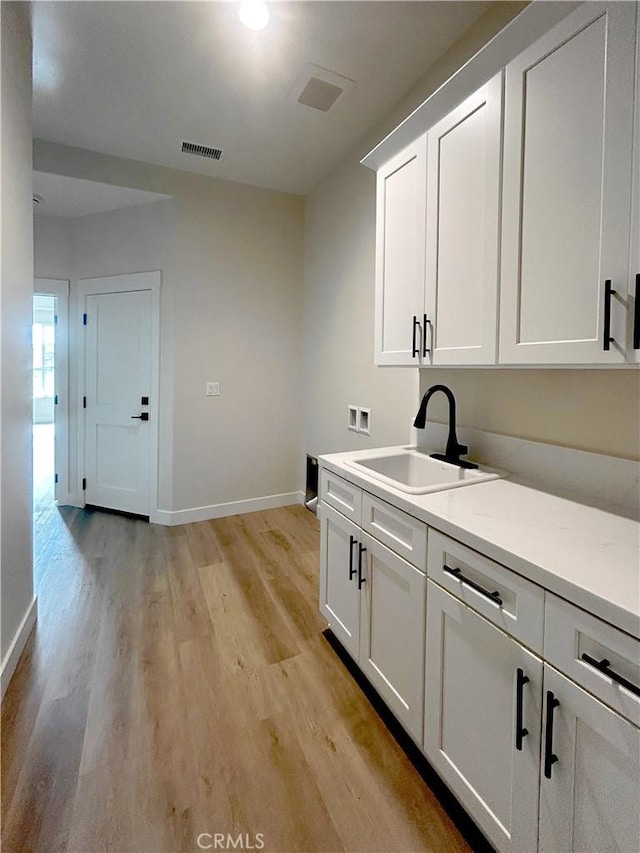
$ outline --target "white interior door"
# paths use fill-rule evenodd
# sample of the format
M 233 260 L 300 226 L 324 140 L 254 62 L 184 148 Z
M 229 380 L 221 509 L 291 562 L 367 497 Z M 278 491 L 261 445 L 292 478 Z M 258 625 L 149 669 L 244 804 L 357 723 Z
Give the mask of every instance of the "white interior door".
M 152 457 L 156 395 L 153 391 L 153 294 L 151 289 L 126 290 L 117 288 L 147 283 L 141 277 L 160 274 L 140 274 L 93 281 L 93 288 L 101 292 L 87 292 L 92 282 L 85 282 L 84 315 L 85 333 L 84 440 L 85 502 L 89 504 L 149 516 L 151 509 Z M 105 282 L 108 287 L 101 287 L 99 282 Z

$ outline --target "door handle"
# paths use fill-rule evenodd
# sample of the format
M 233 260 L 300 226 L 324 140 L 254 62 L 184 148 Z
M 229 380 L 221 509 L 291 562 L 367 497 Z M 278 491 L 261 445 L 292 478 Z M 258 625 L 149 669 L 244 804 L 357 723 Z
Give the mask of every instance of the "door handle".
M 367 549 L 359 542 L 358 566 L 358 589 L 361 589 L 366 580 L 362 573 L 362 555 Z
M 416 342 L 416 329 L 420 327 L 420 323 L 416 315 L 413 316 L 412 341 L 412 357 L 414 358 L 418 356 L 420 352 L 419 348 Z
M 517 674 L 516 697 L 516 749 L 521 752 L 522 748 L 523 738 L 529 734 L 528 729 L 523 726 L 523 689 L 525 684 L 529 683 L 530 679 L 525 674 L 521 668 L 517 668 Z
M 427 327 L 431 325 L 432 333 L 433 338 L 433 328 L 426 312 L 423 316 L 423 350 L 422 355 L 426 358 L 432 349 L 427 347 Z
M 554 709 L 560 705 L 559 701 L 554 695 L 552 691 L 547 691 L 546 698 L 547 702 L 546 713 L 545 736 L 544 755 L 544 774 L 547 779 L 552 779 L 552 766 L 559 760 L 557 755 L 553 753 L 553 725 Z
M 633 330 L 633 349 L 640 349 L 640 273 L 637 273 L 635 279 L 634 317 Z
M 356 574 L 356 570 L 353 566 L 353 547 L 357 542 L 356 538 L 352 535 L 350 535 L 349 554 L 349 581 L 351 581 Z
M 137 416 L 131 416 L 131 419 L 139 419 L 142 421 L 148 421 L 149 419 L 149 414 L 145 412 Z
M 604 311 L 604 321 L 603 325 L 604 329 L 603 336 L 603 348 L 606 352 L 610 350 L 610 343 L 614 341 L 614 339 L 611 335 L 611 297 L 617 293 L 612 287 L 612 283 L 611 280 L 605 280 Z

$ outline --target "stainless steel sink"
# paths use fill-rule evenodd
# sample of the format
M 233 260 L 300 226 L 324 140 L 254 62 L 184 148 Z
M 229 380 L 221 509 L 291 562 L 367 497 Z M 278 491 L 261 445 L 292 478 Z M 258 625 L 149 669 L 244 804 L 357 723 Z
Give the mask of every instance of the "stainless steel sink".
M 413 448 L 399 449 L 395 448 L 388 455 L 383 453 L 351 460 L 345 460 L 345 464 L 374 478 L 387 483 L 402 491 L 413 494 L 422 494 L 450 489 L 500 478 L 504 475 L 500 472 L 484 468 L 468 469 L 432 458 L 426 452 Z

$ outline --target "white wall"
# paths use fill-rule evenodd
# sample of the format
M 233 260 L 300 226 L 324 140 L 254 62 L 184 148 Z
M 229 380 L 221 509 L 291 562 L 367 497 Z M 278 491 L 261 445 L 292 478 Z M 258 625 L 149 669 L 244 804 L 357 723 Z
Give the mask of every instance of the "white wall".
M 71 149 L 38 143 L 35 148 L 38 169 L 171 194 L 171 200 L 68 220 L 65 228 L 73 302 L 76 279 L 152 269 L 162 270 L 161 327 L 160 510 L 177 511 L 294 493 L 301 489 L 303 462 L 300 440 L 301 309 L 304 219 L 302 198 Z M 61 256 L 54 250 L 56 222 L 37 223 L 36 238 L 36 267 L 40 276 L 54 275 L 47 265 Z M 204 389 L 206 380 L 221 382 L 221 397 L 205 398 Z M 62 246 L 65 241 L 64 227 L 58 237 Z
M 63 218 L 37 215 L 37 210 L 34 219 L 34 277 L 68 280 L 70 276 L 69 241 L 69 220 Z
M 1 467 L 0 520 L 0 578 L 2 590 L 1 618 L 2 693 L 5 689 L 27 635 L 27 630 L 20 631 L 25 619 L 35 615 L 33 605 L 31 471 L 31 341 L 33 245 L 31 138 L 31 41 L 28 4 L 3 2 L 0 7 L 1 79 L 1 142 L 0 155 L 1 189 L 0 207 L 1 219 L 1 389 L 0 394 L 1 416 L 0 459 Z

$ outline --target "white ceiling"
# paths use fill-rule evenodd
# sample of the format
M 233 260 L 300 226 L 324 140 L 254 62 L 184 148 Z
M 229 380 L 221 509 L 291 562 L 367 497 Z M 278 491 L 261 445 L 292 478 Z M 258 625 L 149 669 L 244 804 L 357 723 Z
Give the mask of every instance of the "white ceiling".
M 492 3 L 479 1 L 393 0 L 270 2 L 271 24 L 258 33 L 243 28 L 237 16 L 239 3 L 226 0 L 203 2 L 34 2 L 34 135 L 40 139 L 289 192 L 305 194 L 397 101 Z M 356 85 L 326 114 L 297 103 L 293 92 L 308 62 L 354 80 Z M 182 140 L 224 149 L 221 162 L 198 158 L 180 151 Z
M 33 176 L 33 193 L 41 198 L 41 202 L 34 206 L 34 214 L 39 215 L 51 215 L 72 218 L 143 204 L 170 198 L 170 196 L 70 177 L 34 171 Z

